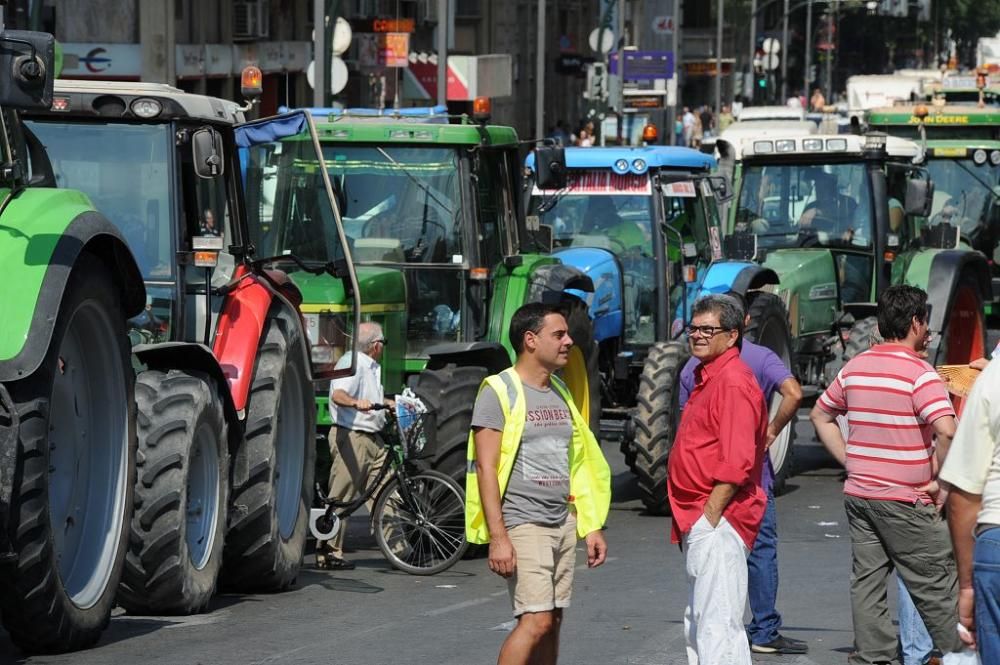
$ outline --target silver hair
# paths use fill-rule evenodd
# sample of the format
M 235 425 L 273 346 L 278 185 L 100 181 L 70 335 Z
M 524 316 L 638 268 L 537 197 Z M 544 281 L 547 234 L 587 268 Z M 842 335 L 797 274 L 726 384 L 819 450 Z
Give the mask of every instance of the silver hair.
M 736 330 L 742 336 L 744 325 L 745 315 L 742 305 L 737 299 L 727 295 L 719 294 L 709 294 L 698 299 L 693 305 L 692 316 L 710 313 L 716 314 L 719 319 L 719 325 L 723 328 L 729 330 Z
M 381 326 L 375 322 L 362 322 L 358 331 L 358 343 L 359 349 L 363 352 L 369 351 L 374 345 L 376 341 L 384 338 Z

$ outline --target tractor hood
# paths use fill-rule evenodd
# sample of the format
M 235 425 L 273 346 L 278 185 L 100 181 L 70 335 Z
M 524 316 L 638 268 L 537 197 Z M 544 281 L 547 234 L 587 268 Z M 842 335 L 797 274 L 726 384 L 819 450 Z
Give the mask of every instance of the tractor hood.
M 605 249 L 582 247 L 572 247 L 557 251 L 556 255 L 564 264 L 575 267 L 591 278 L 593 282 L 593 291 L 588 293 L 574 289 L 569 291 L 587 303 L 590 315 L 593 319 L 595 340 L 600 342 L 606 339 L 620 336 L 624 325 L 622 285 L 623 281 L 622 270 L 613 253 Z
M 838 286 L 833 255 L 828 249 L 782 249 L 769 252 L 762 265 L 775 271 L 781 278 L 776 292 L 788 307 L 792 336 L 830 333 L 830 309 L 838 309 Z
M 383 309 L 388 305 L 398 305 L 401 309 L 405 309 L 405 286 L 402 272 L 396 269 L 370 266 L 356 266 L 358 284 L 362 298 L 362 310 L 366 311 L 372 305 L 380 305 Z M 326 305 L 337 306 L 349 305 L 349 301 L 344 293 L 343 282 L 325 275 L 313 275 L 302 272 L 291 273 L 291 278 L 302 293 L 303 305 L 320 306 Z

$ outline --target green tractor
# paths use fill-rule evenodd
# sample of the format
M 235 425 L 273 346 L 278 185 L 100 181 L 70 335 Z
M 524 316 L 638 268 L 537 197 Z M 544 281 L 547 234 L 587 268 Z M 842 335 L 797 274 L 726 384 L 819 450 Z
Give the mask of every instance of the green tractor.
M 868 121 L 870 127 L 894 136 L 918 140 L 924 145 L 927 155 L 926 167 L 934 183 L 934 194 L 928 223 L 933 226 L 946 222 L 954 233 L 947 239 L 950 246 L 957 249 L 974 249 L 986 256 L 991 270 L 992 298 L 985 301 L 987 321 L 993 321 L 1000 315 L 1000 221 L 1000 107 L 980 107 L 951 103 L 883 108 L 870 111 Z
M 132 507 L 136 454 L 134 378 L 129 358 L 126 318 L 141 313 L 145 293 L 136 264 L 121 233 L 80 192 L 52 188 L 40 168 L 45 152 L 27 142 L 18 110 L 48 108 L 52 98 L 54 39 L 48 34 L 3 30 L 0 12 L 0 252 L 8 276 L 0 284 L 3 320 L 0 330 L 0 607 L 5 627 L 17 644 L 32 651 L 63 651 L 84 647 L 96 641 L 109 619 L 124 565 Z
M 935 336 L 928 353 L 931 364 L 964 363 L 981 356 L 986 341 L 982 304 L 992 298 L 988 264 L 982 253 L 955 249 L 956 227 L 930 223 L 933 189 L 921 146 L 914 142 L 875 132 L 865 135 L 793 135 L 745 141 L 739 146 L 721 145 L 725 161 L 734 174 L 736 197 L 729 211 L 727 243 L 777 273 L 781 281 L 774 292 L 787 304 L 795 345 L 796 371 L 808 395 L 817 395 L 833 378 L 844 361 L 866 347 L 876 330 L 875 303 L 882 290 L 890 284 L 907 283 L 927 289 L 931 306 L 930 327 Z
M 240 106 L 159 84 L 56 81 L 50 105 L 32 111 L 25 123 L 26 142 L 42 182 L 82 190 L 105 216 L 100 218 L 120 242 L 109 249 L 111 259 L 135 258 L 130 272 L 119 269 L 110 274 L 136 295 L 119 326 L 118 347 L 94 340 L 78 342 L 93 362 L 110 362 L 101 349 L 119 350 L 128 390 L 109 385 L 68 386 L 59 394 L 67 410 L 83 396 L 100 396 L 100 406 L 133 404 L 138 454 L 120 464 L 107 453 L 89 465 L 119 469 L 135 505 L 106 504 L 125 515 L 121 582 L 109 574 L 109 596 L 133 614 L 187 614 L 204 611 L 219 585 L 238 592 L 280 591 L 293 585 L 302 562 L 314 489 L 315 417 L 312 382 L 354 372 L 315 362 L 305 324 L 297 309 L 301 298 L 287 272 L 324 273 L 344 293 L 333 339 L 338 356 L 350 350 L 359 315 L 354 274 L 329 181 L 312 188 L 277 226 L 295 226 L 309 242 L 286 246 L 277 258 L 253 244 L 243 200 L 257 194 L 245 191 L 240 166 L 289 142 L 313 147 L 312 162 L 321 163 L 314 125 L 305 111 L 244 124 Z M 43 572 L 34 573 L 34 556 L 20 556 L 16 586 L 26 594 L 20 605 L 5 607 L 4 618 L 15 641 L 28 650 L 63 650 L 94 641 L 98 635 L 63 636 L 63 617 L 27 608 Z M 62 449 L 50 431 L 48 478 L 57 499 L 78 506 L 71 484 L 59 475 L 87 469 L 66 459 L 50 460 Z M 104 518 L 99 505 L 87 507 L 86 520 L 75 514 L 59 518 L 67 524 L 83 524 L 90 540 L 114 530 L 89 525 Z M 63 421 L 78 434 L 77 452 L 89 441 L 109 439 L 68 418 Z M 11 520 L 25 534 L 37 514 L 26 507 Z M 87 557 L 98 558 L 101 543 L 88 543 Z M 114 295 L 115 289 L 93 287 L 87 293 Z M 88 562 L 78 563 L 63 575 L 76 574 Z M 98 375 L 110 384 L 107 368 Z
M 363 318 L 381 323 L 388 343 L 382 359 L 383 382 L 390 393 L 409 386 L 435 410 L 437 428 L 436 441 L 427 447 L 432 466 L 463 482 L 466 468 L 466 445 L 473 404 L 482 378 L 510 365 L 514 356 L 506 337 L 510 317 L 521 304 L 538 299 L 565 304 L 576 346 L 564 375 L 578 403 L 594 424 L 600 416 L 595 347 L 586 304 L 564 291 L 571 288 L 592 290 L 591 279 L 551 256 L 551 233 L 526 227 L 518 213 L 521 170 L 517 136 L 511 128 L 475 122 L 465 116 L 447 118 L 441 109 L 409 109 L 384 115 L 365 110 L 332 112 L 316 126 L 328 174 L 323 174 L 312 155 L 288 148 L 247 170 L 249 189 L 262 191 L 261 198 L 248 197 L 249 218 L 255 244 L 271 254 L 281 254 L 292 239 L 275 232 L 271 219 L 286 215 L 297 195 L 328 175 L 337 193 L 340 213 L 358 276 Z M 327 319 L 338 315 L 344 295 L 326 276 L 291 275 L 303 295 L 302 308 L 313 344 L 321 344 L 329 336 Z M 317 391 L 318 423 L 329 426 L 326 385 Z M 273 174 L 280 163 L 293 178 L 282 180 Z

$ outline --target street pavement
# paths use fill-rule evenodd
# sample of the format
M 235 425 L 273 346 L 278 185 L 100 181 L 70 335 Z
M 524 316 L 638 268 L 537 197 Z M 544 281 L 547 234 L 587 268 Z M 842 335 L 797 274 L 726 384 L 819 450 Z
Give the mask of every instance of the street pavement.
M 295 589 L 278 595 L 219 595 L 207 613 L 191 617 L 133 617 L 117 613 L 98 645 L 87 651 L 59 656 L 22 657 L 0 629 L 0 663 L 96 665 L 128 664 L 155 665 L 300 665 L 474 665 L 494 663 L 500 646 L 513 623 L 504 581 L 489 572 L 484 559 L 467 559 L 435 577 L 418 577 L 396 572 L 382 558 L 362 519 L 353 521 L 348 535 L 349 557 L 359 565 L 353 572 L 316 571 L 310 554 Z M 683 613 L 686 595 L 682 555 L 669 541 L 669 520 L 644 515 L 635 486 L 614 443 L 604 445 L 615 472 L 614 501 L 606 532 L 609 561 L 599 569 L 587 570 L 585 551 L 580 547 L 572 607 L 566 611 L 559 662 L 569 665 L 684 665 Z M 796 454 L 798 473 L 789 483 L 788 491 L 778 499 L 780 575 L 779 609 L 784 616 L 784 634 L 807 641 L 811 650 L 806 656 L 754 656 L 755 662 L 804 665 L 844 663 L 853 643 L 849 603 L 850 545 L 841 498 L 842 472 L 817 442 L 803 410 L 799 414 Z

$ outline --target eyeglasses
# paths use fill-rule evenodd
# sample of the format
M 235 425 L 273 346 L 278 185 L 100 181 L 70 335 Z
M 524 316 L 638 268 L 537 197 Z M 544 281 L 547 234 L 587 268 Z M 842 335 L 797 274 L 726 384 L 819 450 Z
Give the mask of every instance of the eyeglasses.
M 720 326 L 698 326 L 690 325 L 686 328 L 688 336 L 693 337 L 697 335 L 704 337 L 712 337 L 722 332 L 726 332 L 731 330 Z
M 373 343 L 381 343 L 384 347 L 387 343 L 387 342 L 385 338 L 379 338 L 375 340 L 374 339 Z

